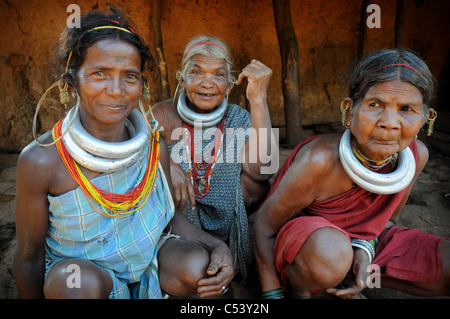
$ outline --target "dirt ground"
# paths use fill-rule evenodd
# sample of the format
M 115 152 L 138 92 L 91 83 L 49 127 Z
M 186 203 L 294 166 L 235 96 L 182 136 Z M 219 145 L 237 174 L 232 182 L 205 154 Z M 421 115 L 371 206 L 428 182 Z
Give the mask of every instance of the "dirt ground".
M 415 227 L 427 232 L 431 232 L 441 236 L 450 237 L 450 126 L 450 113 L 440 112 L 438 124 L 432 137 L 421 138 L 429 148 L 430 158 L 423 172 L 414 186 L 409 199 L 402 213 L 399 224 L 409 227 Z M 16 244 L 15 233 L 14 207 L 15 203 L 15 173 L 18 154 L 0 154 L 0 299 L 6 299 L 17 298 L 17 292 L 13 273 L 12 260 Z M 225 296 L 232 298 L 258 298 L 258 288 L 257 278 L 252 278 L 250 287 L 243 287 L 236 284 L 232 284 L 232 290 Z M 380 289 L 365 289 L 364 294 L 367 298 L 381 299 L 396 299 L 415 298 L 399 292 L 382 288 Z M 324 133 L 329 132 L 333 128 L 314 127 L 310 134 Z M 284 163 L 284 159 L 289 155 L 290 150 L 280 148 L 280 163 Z M 332 298 L 328 295 L 324 293 L 314 296 L 314 298 Z

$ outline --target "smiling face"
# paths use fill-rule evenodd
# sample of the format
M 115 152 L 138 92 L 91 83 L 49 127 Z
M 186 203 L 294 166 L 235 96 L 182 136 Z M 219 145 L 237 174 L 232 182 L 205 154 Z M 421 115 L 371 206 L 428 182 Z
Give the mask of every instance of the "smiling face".
M 359 107 L 356 110 L 355 114 L 350 118 L 351 124 L 351 131 L 361 152 L 368 158 L 375 161 L 380 161 L 385 159 L 390 155 L 406 148 L 411 142 L 414 137 L 418 133 L 424 122 L 424 117 L 422 107 L 422 94 L 416 87 L 409 83 L 397 80 L 380 82 L 372 86 L 367 92 Z
M 142 91 L 141 72 L 141 60 L 140 55 L 136 47 L 124 41 L 113 39 L 106 39 L 97 42 L 86 51 L 86 56 L 78 74 L 78 78 L 76 82 L 77 91 L 80 96 L 80 114 L 82 123 L 86 130 L 95 136 L 102 135 L 106 136 L 114 131 L 119 135 L 119 130 L 124 130 L 124 120 L 138 104 L 139 97 Z
M 202 113 L 207 113 L 213 111 L 222 101 L 225 97 L 228 87 L 227 79 L 228 79 L 227 65 L 224 59 L 205 56 L 205 55 L 198 54 L 192 57 L 191 61 L 186 73 L 185 79 L 181 83 L 181 85 L 185 90 L 190 103 L 188 104 L 195 112 Z

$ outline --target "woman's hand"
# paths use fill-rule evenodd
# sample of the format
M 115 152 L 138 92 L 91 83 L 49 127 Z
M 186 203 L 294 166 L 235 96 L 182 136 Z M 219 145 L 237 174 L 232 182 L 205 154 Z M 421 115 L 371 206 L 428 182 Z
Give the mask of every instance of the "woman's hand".
M 189 177 L 178 164 L 174 162 L 170 159 L 170 174 L 172 183 L 174 198 L 174 202 L 176 210 L 183 210 L 188 200 L 190 201 L 191 210 L 195 208 L 196 201 L 194 189 Z
M 237 80 L 236 85 L 240 85 L 245 77 L 246 79 L 247 77 L 248 83 L 246 94 L 247 98 L 250 102 L 257 100 L 266 100 L 267 96 L 267 90 L 270 79 L 272 75 L 272 70 L 259 61 L 253 59 L 250 64 L 245 67 L 239 75 Z
M 211 277 L 201 279 L 198 283 L 199 287 L 198 287 L 197 291 L 200 297 L 211 297 L 216 296 L 222 294 L 226 291 L 226 287 L 230 284 L 233 278 L 234 273 L 231 255 L 230 251 L 226 245 L 224 244 L 213 249 L 210 254 L 210 263 L 207 270 L 207 274 Z
M 369 257 L 365 251 L 360 248 L 355 248 L 353 261 L 352 268 L 349 272 L 346 277 L 341 284 L 334 288 L 330 288 L 326 290 L 329 293 L 344 299 L 349 299 L 364 298 L 360 293 L 367 285 L 367 280 L 370 274 L 369 270 L 370 262 Z

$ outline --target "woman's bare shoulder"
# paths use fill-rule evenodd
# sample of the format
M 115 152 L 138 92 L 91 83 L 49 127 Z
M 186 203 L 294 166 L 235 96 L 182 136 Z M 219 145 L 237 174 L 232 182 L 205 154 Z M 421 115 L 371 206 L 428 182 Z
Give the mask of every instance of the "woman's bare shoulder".
M 168 119 L 177 115 L 173 106 L 173 99 L 163 101 L 159 102 L 152 106 L 152 111 L 156 119 L 161 124 L 165 124 L 160 122 L 164 122 Z
M 41 172 L 45 170 L 51 170 L 55 168 L 55 164 L 60 161 L 59 155 L 55 146 L 55 145 L 45 147 L 41 146 L 35 141 L 33 141 L 24 148 L 21 152 L 18 159 L 18 169 L 24 169 L 29 170 L 36 173 Z M 42 135 L 39 139 L 40 143 L 44 144 L 51 143 L 53 140 L 51 136 L 51 130 Z
M 152 108 L 153 115 L 158 122 L 164 129 L 161 133 L 166 140 L 169 145 L 173 142 L 171 138 L 172 133 L 174 129 L 182 127 L 182 122 L 178 114 L 173 106 L 173 99 L 169 99 L 155 104 Z
M 158 102 L 152 106 L 152 110 L 155 115 L 156 115 L 155 112 L 159 113 L 160 112 L 166 112 L 174 108 L 172 107 L 173 101 L 173 99 L 169 99 L 167 100 L 166 100 Z
M 325 172 L 324 170 L 332 169 L 339 160 L 339 155 L 338 151 L 341 134 L 339 132 L 335 134 L 328 134 L 320 135 L 310 142 L 304 145 L 299 151 L 295 158 L 295 162 L 301 163 L 309 167 L 314 168 L 318 170 L 318 172 Z
M 314 194 L 314 200 L 321 201 L 345 192 L 351 188 L 353 183 L 344 170 L 340 162 L 339 153 L 339 144 L 342 133 L 321 135 L 303 147 L 296 156 L 294 163 L 296 166 L 295 172 L 297 173 L 296 179 L 301 180 L 303 184 L 310 188 Z
M 428 161 L 429 157 L 429 152 L 427 147 L 422 141 L 418 140 L 416 140 L 417 149 L 418 153 L 417 167 L 416 169 L 417 173 L 420 173 L 423 169 Z

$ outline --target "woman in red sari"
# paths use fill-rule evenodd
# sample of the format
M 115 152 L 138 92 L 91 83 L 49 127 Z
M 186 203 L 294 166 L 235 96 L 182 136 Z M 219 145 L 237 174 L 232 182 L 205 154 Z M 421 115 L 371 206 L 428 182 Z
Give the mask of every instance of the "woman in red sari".
M 286 292 L 291 297 L 310 297 L 312 292 L 323 289 L 342 298 L 356 297 L 367 285 L 372 265 L 381 271 L 381 286 L 394 288 L 410 294 L 426 296 L 449 294 L 450 280 L 450 240 L 431 234 L 426 234 L 418 230 L 395 226 L 413 185 L 428 160 L 428 148 L 416 137 L 426 122 L 430 134 L 437 114 L 429 105 L 433 90 L 433 78 L 426 64 L 412 52 L 402 49 L 377 51 L 362 58 L 352 66 L 349 76 L 349 96 L 341 103 L 342 121 L 346 129 L 344 133 L 316 136 L 306 140 L 296 147 L 277 176 L 266 200 L 260 208 L 255 219 L 254 234 L 255 252 L 264 298 L 283 298 Z

